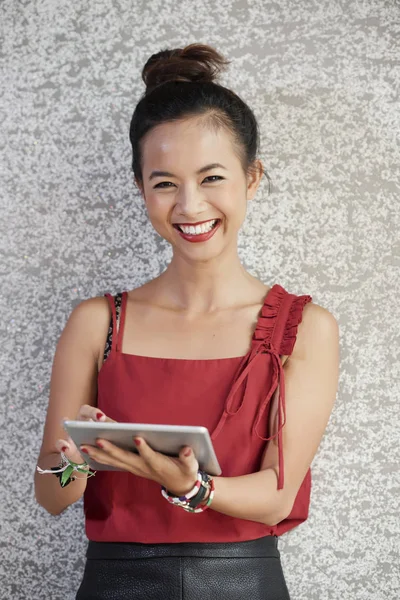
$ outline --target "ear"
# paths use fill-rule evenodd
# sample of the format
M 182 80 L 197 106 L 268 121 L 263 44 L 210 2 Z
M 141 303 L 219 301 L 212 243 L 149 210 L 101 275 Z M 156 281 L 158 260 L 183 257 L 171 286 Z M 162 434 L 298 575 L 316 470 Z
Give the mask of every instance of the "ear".
M 250 171 L 247 177 L 247 199 L 248 201 L 253 199 L 256 193 L 262 178 L 263 172 L 263 166 L 261 160 L 256 160 L 252 166 Z

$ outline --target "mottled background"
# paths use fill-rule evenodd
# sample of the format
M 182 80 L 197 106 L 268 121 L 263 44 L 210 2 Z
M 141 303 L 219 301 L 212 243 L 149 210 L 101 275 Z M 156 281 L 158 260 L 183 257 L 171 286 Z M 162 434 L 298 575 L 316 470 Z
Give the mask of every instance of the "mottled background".
M 131 176 L 128 130 L 131 114 L 144 89 L 139 72 L 151 53 L 195 42 L 210 43 L 233 61 L 221 80 L 247 100 L 259 119 L 262 136 L 261 157 L 273 180 L 273 193 L 268 195 L 265 180 L 250 208 L 240 239 L 240 254 L 247 268 L 270 285 L 277 282 L 295 294 L 311 294 L 314 301 L 330 310 L 339 321 L 341 333 L 341 373 L 337 401 L 325 435 L 312 465 L 313 485 L 309 521 L 279 538 L 282 562 L 292 600 L 396 600 L 399 596 L 399 360 L 399 226 L 399 4 L 395 2 L 314 0 L 244 1 L 98 0 L 94 1 L 6 0 L 1 1 L 1 236 L 1 422 L 7 433 L 2 435 L 0 599 L 73 600 L 82 575 L 86 542 L 81 501 L 56 518 L 49 515 L 34 501 L 33 472 L 40 445 L 48 397 L 52 361 L 57 340 L 73 307 L 83 299 L 135 287 L 161 272 L 170 258 L 170 250 L 151 228 Z

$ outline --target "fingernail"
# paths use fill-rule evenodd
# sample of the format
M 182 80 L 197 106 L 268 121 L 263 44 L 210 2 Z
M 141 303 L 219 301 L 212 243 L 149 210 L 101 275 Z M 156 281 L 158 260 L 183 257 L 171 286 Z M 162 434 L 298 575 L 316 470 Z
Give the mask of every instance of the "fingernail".
M 137 447 L 138 446 L 141 444 L 141 440 L 137 438 L 135 438 L 134 441 Z
M 188 449 L 184 454 L 184 456 L 188 457 L 188 455 L 189 457 L 191 453 L 191 449 Z
M 63 446 L 62 448 L 62 452 L 64 452 L 69 449 L 68 448 L 67 446 Z
M 104 449 L 104 446 L 102 442 L 98 441 L 96 441 L 96 444 L 99 448 Z
M 89 454 L 88 449 L 86 448 L 81 448 L 80 450 L 85 453 L 88 454 Z
M 96 418 L 99 420 L 103 418 L 104 418 L 104 417 L 103 413 L 99 412 L 96 414 Z

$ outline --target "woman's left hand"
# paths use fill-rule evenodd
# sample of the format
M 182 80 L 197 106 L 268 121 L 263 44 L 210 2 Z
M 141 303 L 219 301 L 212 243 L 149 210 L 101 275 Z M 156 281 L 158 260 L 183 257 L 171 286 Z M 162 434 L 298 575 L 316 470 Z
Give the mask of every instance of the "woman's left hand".
M 152 480 L 165 487 L 168 491 L 177 496 L 186 495 L 193 487 L 197 479 L 199 464 L 192 450 L 189 446 L 182 447 L 178 457 L 170 457 L 152 449 L 142 437 L 134 438 L 139 454 L 122 449 L 110 442 L 99 438 L 95 441 L 98 447 L 87 445 L 80 446 L 80 451 L 87 450 L 87 454 L 96 461 L 103 464 L 117 467 L 138 476 Z M 188 456 L 184 455 L 189 452 Z

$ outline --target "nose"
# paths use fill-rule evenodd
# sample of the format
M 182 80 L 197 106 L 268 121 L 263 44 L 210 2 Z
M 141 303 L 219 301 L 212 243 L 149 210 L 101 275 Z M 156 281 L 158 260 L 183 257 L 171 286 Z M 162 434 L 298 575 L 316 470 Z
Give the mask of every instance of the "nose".
M 176 211 L 179 215 L 193 218 L 207 211 L 207 204 L 204 197 L 204 193 L 195 186 L 194 187 L 186 186 L 181 186 L 181 187 L 176 197 Z

